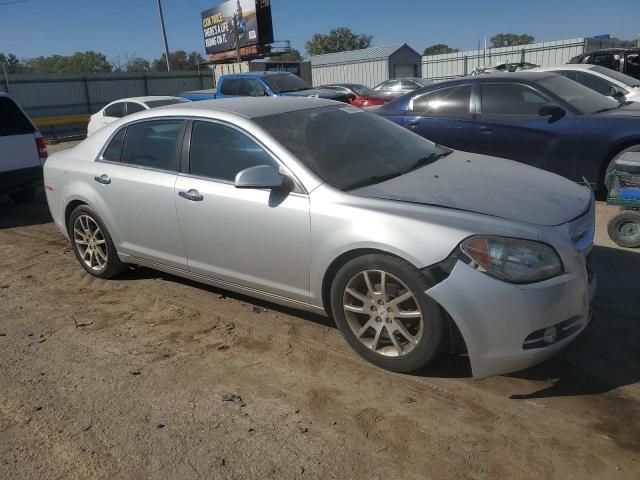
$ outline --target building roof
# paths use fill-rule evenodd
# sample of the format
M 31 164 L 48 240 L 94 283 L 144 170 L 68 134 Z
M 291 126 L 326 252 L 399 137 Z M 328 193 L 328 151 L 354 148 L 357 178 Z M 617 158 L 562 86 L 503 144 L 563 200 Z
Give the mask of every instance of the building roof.
M 354 50 L 342 52 L 311 56 L 311 62 L 312 66 L 320 66 L 369 61 L 378 60 L 387 58 L 402 48 L 406 47 L 413 51 L 420 58 L 420 54 L 406 44 L 393 45 Z

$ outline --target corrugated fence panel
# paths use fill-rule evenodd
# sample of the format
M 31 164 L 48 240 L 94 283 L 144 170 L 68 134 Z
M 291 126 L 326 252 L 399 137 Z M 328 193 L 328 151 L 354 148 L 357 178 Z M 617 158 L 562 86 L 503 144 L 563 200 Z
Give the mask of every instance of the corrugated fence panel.
M 586 43 L 584 38 L 577 38 L 573 39 L 563 40 L 508 47 L 473 50 L 448 54 L 427 56 L 422 57 L 422 77 L 434 80 L 443 80 L 470 74 L 474 68 L 495 65 L 506 62 L 516 62 L 525 61 L 546 67 L 564 64 L 572 57 L 583 53 Z
M 31 118 L 50 117 L 94 113 L 113 100 L 130 97 L 150 95 L 176 95 L 184 91 L 213 87 L 212 71 L 208 68 L 198 72 L 115 73 L 88 75 L 8 75 L 8 89 L 6 79 L 0 77 L 0 91 L 8 92 L 25 110 Z M 56 127 L 56 133 L 52 136 L 63 136 L 71 130 L 74 135 L 82 132 L 86 126 L 77 125 L 67 128 L 63 126 Z M 45 131 L 46 136 L 52 132 Z
M 385 58 L 381 60 L 354 63 L 312 67 L 313 79 L 313 85 L 316 86 L 334 83 L 357 83 L 372 87 L 388 79 L 389 72 L 388 67 L 388 62 Z

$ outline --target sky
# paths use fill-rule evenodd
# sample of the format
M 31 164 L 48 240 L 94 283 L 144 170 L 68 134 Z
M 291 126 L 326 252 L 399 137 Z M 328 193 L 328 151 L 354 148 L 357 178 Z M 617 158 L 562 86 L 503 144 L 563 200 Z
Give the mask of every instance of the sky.
M 336 26 L 347 26 L 355 32 L 373 35 L 373 46 L 407 43 L 420 52 L 429 45 L 441 43 L 464 50 L 477 49 L 479 40 L 504 32 L 532 34 L 539 42 L 605 34 L 625 39 L 636 39 L 640 33 L 640 11 L 636 0 L 616 0 L 614 7 L 601 0 L 526 1 L 480 1 L 460 0 L 444 2 L 396 0 L 325 0 L 318 2 L 303 0 L 271 0 L 275 40 L 288 40 L 305 55 L 304 44 L 315 32 L 327 32 Z M 0 0 L 0 52 L 13 53 L 22 58 L 56 54 L 67 55 L 77 51 L 94 50 L 106 54 L 109 59 L 124 59 L 137 56 L 153 59 L 161 55 L 163 48 L 156 0 L 28 0 L 21 3 L 2 4 L 12 0 Z M 198 51 L 204 55 L 204 45 L 201 28 L 200 12 L 218 4 L 219 0 L 162 0 L 170 50 Z

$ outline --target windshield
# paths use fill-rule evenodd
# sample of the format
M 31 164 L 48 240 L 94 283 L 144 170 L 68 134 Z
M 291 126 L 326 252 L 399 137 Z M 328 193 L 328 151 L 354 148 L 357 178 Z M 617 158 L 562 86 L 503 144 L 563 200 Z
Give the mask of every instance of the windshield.
M 350 106 L 330 106 L 261 117 L 254 120 L 323 180 L 335 188 L 345 191 L 380 182 L 406 173 L 448 154 L 451 150 L 439 146 L 386 119 Z
M 275 93 L 280 93 L 293 92 L 312 88 L 305 81 L 293 74 L 283 75 L 275 75 L 265 76 L 264 80 Z
M 360 85 L 356 84 L 354 85 L 349 85 L 348 88 L 350 89 L 358 95 L 361 96 L 368 96 L 375 95 L 378 93 L 377 92 L 370 88 L 363 85 Z
M 640 87 L 640 81 L 630 76 L 620 72 L 614 70 L 599 66 L 595 66 L 591 69 L 594 71 L 600 73 L 631 87 Z
M 576 108 L 583 114 L 587 114 L 601 112 L 618 108 L 621 104 L 617 101 L 609 97 L 607 97 L 593 90 L 563 76 L 555 75 L 537 81 L 537 83 Z
M 186 99 L 182 99 L 174 98 L 176 99 L 154 100 L 150 101 L 146 101 L 145 104 L 150 108 L 154 108 L 181 103 L 189 103 L 190 101 Z

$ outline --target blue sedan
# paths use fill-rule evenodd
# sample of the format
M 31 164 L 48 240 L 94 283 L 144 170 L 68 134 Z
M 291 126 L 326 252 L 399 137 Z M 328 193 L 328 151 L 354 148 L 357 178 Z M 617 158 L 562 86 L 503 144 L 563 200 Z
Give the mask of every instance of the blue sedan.
M 377 113 L 437 143 L 454 149 L 512 159 L 559 174 L 576 181 L 586 178 L 595 189 L 604 188 L 605 175 L 612 167 L 616 157 L 629 151 L 640 151 L 640 109 L 632 104 L 621 104 L 573 81 L 553 73 L 513 73 L 476 76 L 435 84 L 408 94 L 378 109 Z

